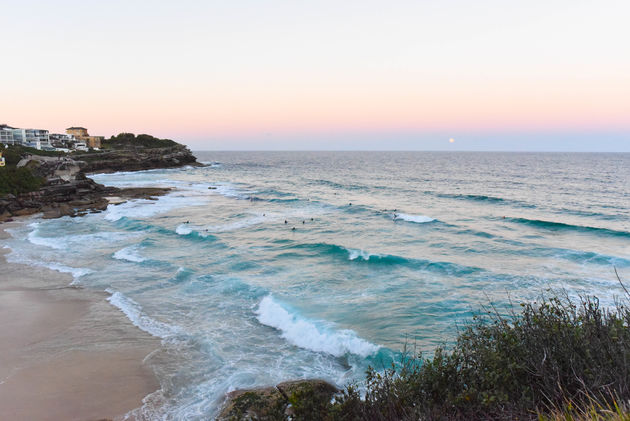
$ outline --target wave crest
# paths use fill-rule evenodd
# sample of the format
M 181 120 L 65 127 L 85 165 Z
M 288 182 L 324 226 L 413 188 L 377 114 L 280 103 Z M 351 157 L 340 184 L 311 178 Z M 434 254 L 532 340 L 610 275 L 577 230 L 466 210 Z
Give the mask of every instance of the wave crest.
M 281 336 L 289 342 L 299 347 L 317 352 L 323 352 L 338 357 L 348 354 L 354 354 L 364 357 L 370 356 L 378 351 L 380 347 L 360 338 L 351 330 L 335 330 L 320 326 L 315 322 L 291 313 L 273 299 L 272 295 L 267 295 L 261 301 L 256 311 L 257 317 L 260 323 L 277 329 L 282 332 Z
M 170 325 L 159 321 L 152 318 L 143 312 L 142 307 L 132 299 L 119 292 L 108 288 L 106 291 L 112 295 L 107 300 L 113 305 L 122 311 L 135 326 L 148 333 L 154 336 L 166 339 L 177 335 L 181 333 L 180 327 Z
M 421 215 L 412 215 L 401 213 L 397 213 L 395 214 L 394 215 L 394 220 L 403 220 L 408 222 L 419 223 L 426 223 L 435 221 L 435 219 L 427 216 Z
M 507 220 L 524 225 L 553 230 L 563 230 L 585 232 L 596 233 L 604 235 L 620 237 L 630 237 L 630 232 L 624 231 L 620 231 L 607 228 L 590 226 L 576 225 L 560 222 L 523 218 L 507 218 Z
M 139 254 L 139 246 L 129 246 L 117 251 L 113 255 L 114 258 L 120 260 L 124 260 L 132 262 L 139 263 L 147 260 Z

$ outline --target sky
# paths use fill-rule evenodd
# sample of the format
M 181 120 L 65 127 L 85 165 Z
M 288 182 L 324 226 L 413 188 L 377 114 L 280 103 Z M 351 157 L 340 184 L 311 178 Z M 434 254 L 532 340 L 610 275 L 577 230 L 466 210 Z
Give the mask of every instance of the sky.
M 62 132 L 69 126 L 86 126 L 92 135 L 108 136 L 121 132 L 147 133 L 180 141 L 195 150 L 459 150 L 630 151 L 630 0 L 537 0 L 519 1 L 489 0 L 343 1 L 268 0 L 176 1 L 147 0 L 71 1 L 0 0 L 3 18 L 0 27 L 0 123 Z

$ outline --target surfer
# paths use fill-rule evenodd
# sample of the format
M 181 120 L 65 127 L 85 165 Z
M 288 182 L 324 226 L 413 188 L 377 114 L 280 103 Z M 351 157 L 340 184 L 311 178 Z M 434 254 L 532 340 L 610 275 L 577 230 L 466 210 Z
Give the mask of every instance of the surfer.
M 292 231 L 295 231 L 297 229 L 294 227 L 292 227 Z
M 284 224 L 287 224 L 288 223 L 286 219 L 284 220 Z

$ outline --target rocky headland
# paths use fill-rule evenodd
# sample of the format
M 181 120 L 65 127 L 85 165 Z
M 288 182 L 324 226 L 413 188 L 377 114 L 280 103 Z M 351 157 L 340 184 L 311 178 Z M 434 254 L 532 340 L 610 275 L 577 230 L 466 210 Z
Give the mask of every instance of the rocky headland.
M 106 151 L 98 153 L 88 153 L 76 155 L 72 158 L 82 162 L 82 171 L 85 173 L 109 173 L 123 171 L 137 171 L 164 168 L 171 168 L 185 166 L 202 166 L 196 160 L 196 158 L 186 146 L 182 145 L 174 145 L 174 146 L 158 148 L 134 148 Z
M 130 199 L 142 198 L 151 199 L 167 193 L 170 189 L 166 188 L 132 188 L 122 189 L 104 186 L 87 177 L 91 173 L 109 173 L 121 171 L 132 171 L 189 166 L 202 166 L 187 147 L 170 140 L 153 138 L 147 135 L 122 134 L 111 138 L 105 150 L 71 154 L 41 155 L 20 149 L 15 160 L 20 159 L 4 171 L 14 171 L 28 171 L 28 176 L 38 181 L 37 188 L 6 194 L 0 197 L 0 221 L 6 221 L 17 216 L 42 213 L 44 218 L 55 218 L 65 216 L 80 216 L 90 213 L 104 211 L 110 203 L 118 204 Z M 21 183 L 18 176 L 16 183 Z

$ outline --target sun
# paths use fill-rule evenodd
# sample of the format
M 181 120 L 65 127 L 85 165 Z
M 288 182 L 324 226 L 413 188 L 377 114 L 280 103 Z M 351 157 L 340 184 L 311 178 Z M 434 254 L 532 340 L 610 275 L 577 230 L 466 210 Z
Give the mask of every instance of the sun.
M 454 138 L 450 138 L 449 141 L 449 143 L 454 143 L 455 142 Z

